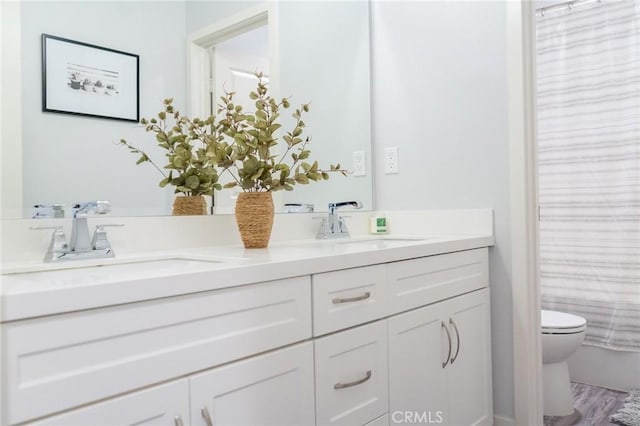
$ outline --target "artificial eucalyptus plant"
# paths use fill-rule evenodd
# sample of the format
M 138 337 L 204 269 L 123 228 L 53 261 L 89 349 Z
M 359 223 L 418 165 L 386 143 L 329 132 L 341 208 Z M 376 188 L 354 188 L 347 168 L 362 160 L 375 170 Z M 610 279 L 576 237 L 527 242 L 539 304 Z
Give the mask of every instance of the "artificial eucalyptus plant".
M 285 190 L 291 191 L 296 184 L 307 184 L 312 181 L 327 180 L 330 172 L 339 172 L 346 175 L 339 164 L 333 165 L 327 170 L 320 169 L 317 161 L 310 162 L 309 137 L 303 137 L 305 123 L 302 119 L 303 114 L 309 111 L 309 104 L 303 104 L 293 112 L 292 116 L 295 121 L 292 129 L 285 132 L 281 138 L 285 145 L 282 149 L 278 149 L 280 139 L 278 135 L 282 126 L 278 123 L 281 110 L 291 108 L 287 98 L 283 98 L 278 102 L 270 95 L 262 73 L 257 73 L 257 88 L 249 94 L 250 99 L 255 102 L 255 112 L 245 112 L 242 106 L 234 103 L 235 92 L 229 92 L 222 96 L 217 111 L 219 119 L 216 123 L 216 133 L 208 136 L 208 155 L 220 170 L 220 174 L 227 172 L 233 180 L 223 186 L 227 188 L 239 187 L 246 192 L 259 192 Z
M 121 143 L 140 156 L 137 163 L 150 162 L 164 175 L 160 187 L 170 184 L 176 187 L 175 192 L 190 195 L 210 195 L 216 189 L 239 187 L 246 192 L 263 192 L 293 189 L 296 184 L 307 184 L 312 181 L 327 180 L 332 172 L 346 173 L 339 164 L 333 165 L 327 170 L 321 169 L 316 161 L 310 162 L 309 137 L 302 137 L 305 126 L 302 115 L 309 111 L 309 104 L 303 104 L 293 112 L 294 123 L 292 129 L 279 136 L 281 127 L 278 122 L 281 110 L 291 108 L 287 97 L 277 101 L 270 95 L 262 73 L 255 73 L 258 80 L 256 89 L 248 95 L 255 104 L 255 112 L 248 112 L 240 105 L 234 103 L 235 92 L 228 92 L 221 96 L 216 114 L 204 119 L 197 118 L 191 119 L 182 115 L 173 107 L 173 99 L 164 99 L 164 110 L 155 118 L 140 120 L 147 131 L 155 132 L 158 145 L 165 150 L 168 163 L 164 168 L 168 174 L 155 164 L 145 152 L 122 139 Z M 226 173 L 232 178 L 223 187 L 219 182 L 219 176 Z M 285 143 L 281 150 L 278 146 L 281 139 Z M 168 123 L 167 117 L 172 117 L 172 123 Z
M 195 123 L 175 110 L 172 104 L 173 99 L 164 99 L 165 110 L 158 113 L 157 118 L 142 118 L 140 122 L 144 127 L 146 131 L 154 132 L 158 146 L 166 150 L 167 163 L 162 169 L 152 160 L 146 152 L 122 139 L 120 143 L 128 147 L 130 151 L 141 156 L 135 164 L 150 162 L 163 176 L 158 186 L 163 187 L 169 184 L 175 186 L 175 194 L 182 193 L 189 196 L 206 195 L 212 195 L 214 190 L 219 190 L 223 188 L 218 182 L 218 173 L 207 155 L 208 145 L 203 139 L 199 132 L 193 131 L 197 127 Z

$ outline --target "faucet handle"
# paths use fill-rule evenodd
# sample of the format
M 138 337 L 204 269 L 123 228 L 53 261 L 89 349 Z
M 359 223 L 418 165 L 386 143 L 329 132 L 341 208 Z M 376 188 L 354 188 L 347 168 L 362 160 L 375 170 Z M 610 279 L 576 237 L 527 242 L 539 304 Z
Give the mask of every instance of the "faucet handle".
M 54 231 L 52 234 L 49 246 L 45 255 L 44 261 L 50 261 L 55 255 L 57 253 L 67 252 L 69 248 L 64 231 L 62 226 L 36 226 L 28 228 L 31 230 L 44 230 L 53 229 Z
M 101 225 L 97 225 L 93 235 L 92 242 L 92 246 L 94 250 L 103 250 L 110 249 L 111 245 L 108 240 L 106 230 L 103 228 L 110 227 L 124 227 L 124 224 L 103 224 Z
M 79 215 L 85 215 L 92 210 L 95 214 L 105 214 L 111 211 L 110 205 L 109 201 L 92 201 L 88 202 L 76 203 L 72 206 L 75 218 Z
M 61 226 L 30 226 L 29 229 L 32 230 L 49 230 L 51 229 L 56 230 L 60 229 L 61 230 L 64 228 Z

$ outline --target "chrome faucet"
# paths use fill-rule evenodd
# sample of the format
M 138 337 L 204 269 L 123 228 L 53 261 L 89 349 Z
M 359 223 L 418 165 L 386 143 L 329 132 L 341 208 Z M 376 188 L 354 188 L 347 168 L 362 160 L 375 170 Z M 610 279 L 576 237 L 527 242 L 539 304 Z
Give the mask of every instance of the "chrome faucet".
M 356 209 L 362 208 L 362 203 L 358 201 L 349 201 L 345 202 L 328 203 L 328 216 L 322 219 L 321 225 L 316 237 L 318 239 L 347 238 L 350 236 L 344 217 L 342 217 L 337 214 L 337 210 L 342 207 L 350 206 Z
M 110 210 L 110 205 L 108 201 L 91 201 L 93 202 L 77 203 L 73 206 L 73 216 L 71 237 L 68 245 L 62 226 L 46 227 L 33 227 L 30 229 L 54 229 L 51 240 L 46 254 L 44 258 L 44 262 L 52 262 L 64 260 L 78 260 L 115 257 L 115 255 L 107 238 L 106 232 L 104 228 L 110 226 L 124 226 L 122 225 L 97 225 L 93 236 L 90 236 L 87 220 L 87 217 L 90 212 L 97 214 L 107 214 Z
M 89 233 L 87 218 L 89 212 L 93 212 L 96 214 L 107 214 L 110 210 L 110 205 L 108 201 L 91 201 L 93 202 L 77 203 L 72 207 L 73 215 L 72 229 L 70 241 L 70 250 L 73 252 L 89 252 L 94 250 Z

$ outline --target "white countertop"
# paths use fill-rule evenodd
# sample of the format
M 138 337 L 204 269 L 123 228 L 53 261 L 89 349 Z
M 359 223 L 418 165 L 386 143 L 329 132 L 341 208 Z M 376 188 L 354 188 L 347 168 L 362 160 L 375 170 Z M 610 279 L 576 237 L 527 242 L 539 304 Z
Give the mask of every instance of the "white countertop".
M 180 295 L 343 269 L 490 246 L 495 243 L 492 235 L 385 235 L 330 241 L 306 240 L 272 243 L 267 249 L 245 249 L 241 246 L 215 246 L 204 248 L 152 252 L 142 255 L 131 255 L 91 261 L 72 261 L 55 264 L 32 263 L 3 264 L 1 283 L 2 322 Z

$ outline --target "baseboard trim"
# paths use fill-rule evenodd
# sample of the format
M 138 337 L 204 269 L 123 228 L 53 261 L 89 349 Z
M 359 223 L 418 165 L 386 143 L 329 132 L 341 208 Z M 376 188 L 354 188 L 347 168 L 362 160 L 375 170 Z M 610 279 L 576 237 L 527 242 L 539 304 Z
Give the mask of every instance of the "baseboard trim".
M 493 425 L 496 426 L 515 426 L 515 420 L 512 418 L 510 418 L 502 416 L 494 415 L 494 420 Z

